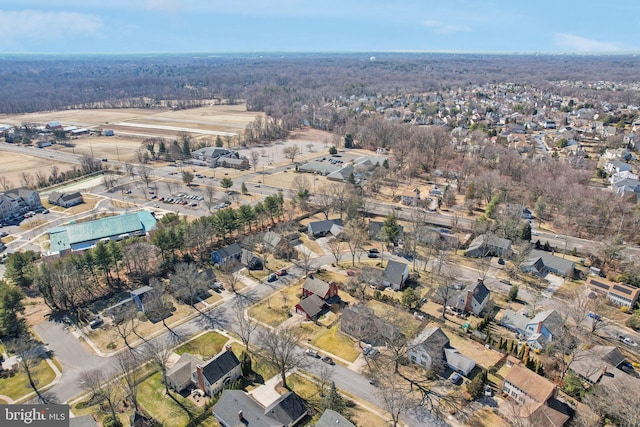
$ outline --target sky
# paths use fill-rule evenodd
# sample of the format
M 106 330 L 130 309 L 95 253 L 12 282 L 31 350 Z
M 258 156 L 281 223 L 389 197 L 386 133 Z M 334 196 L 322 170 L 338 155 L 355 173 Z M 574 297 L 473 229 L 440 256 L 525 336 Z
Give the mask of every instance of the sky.
M 541 0 L 535 1 L 513 0 L 247 0 L 0 0 L 0 53 L 54 53 L 251 52 L 363 52 L 408 51 L 435 52 L 623 53 L 640 51 L 640 0 L 620 0 L 612 3 L 589 0 Z

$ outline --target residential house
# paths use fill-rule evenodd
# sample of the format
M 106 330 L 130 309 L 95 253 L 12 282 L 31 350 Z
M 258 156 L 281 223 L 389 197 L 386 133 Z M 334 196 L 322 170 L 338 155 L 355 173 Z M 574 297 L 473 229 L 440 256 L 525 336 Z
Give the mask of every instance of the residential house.
M 336 283 L 329 283 L 316 279 L 311 276 L 306 279 L 302 289 L 302 297 L 300 301 L 294 308 L 294 312 L 305 315 L 307 319 L 316 319 L 326 307 L 331 305 L 339 299 L 338 292 L 338 288 Z
M 402 204 L 409 206 L 416 206 L 419 204 L 420 200 L 420 190 L 416 187 L 413 191 L 409 191 L 401 193 L 400 195 Z
M 54 192 L 49 195 L 48 199 L 49 203 L 55 205 L 67 208 L 76 205 L 83 203 L 83 199 L 80 192 L 66 193 Z
M 368 234 L 370 238 L 376 241 L 381 241 L 381 232 L 384 222 L 380 221 L 369 221 L 368 228 Z M 398 238 L 400 240 L 402 240 L 404 230 L 402 225 L 398 225 L 398 231 L 399 229 Z
M 383 279 L 382 283 L 383 287 L 390 287 L 396 291 L 401 291 L 408 277 L 409 269 L 408 264 L 392 260 L 389 260 L 385 269 L 383 273 Z
M 563 277 L 572 277 L 575 269 L 575 263 L 569 260 L 556 256 L 544 251 L 536 250 L 532 250 L 530 253 L 528 258 L 521 267 L 523 271 L 532 273 L 544 277 L 547 273 L 551 273 L 559 275 Z
M 484 285 L 483 280 L 478 279 L 478 281 L 468 285 L 462 289 L 451 299 L 453 308 L 458 311 L 466 313 L 471 313 L 476 316 L 480 316 L 480 314 L 490 299 L 490 290 Z
M 407 351 L 407 355 L 410 361 L 419 365 L 428 370 L 432 370 L 440 374 L 444 373 L 446 366 L 459 373 L 466 376 L 472 371 L 475 366 L 475 361 L 465 356 L 458 351 L 450 346 L 449 338 L 444 333 L 440 327 L 433 327 L 425 330 L 420 334 L 410 343 Z
M 554 310 L 549 310 L 538 313 L 535 317 L 531 318 L 527 317 L 522 311 L 516 312 L 506 309 L 500 322 L 501 325 L 525 337 L 529 346 L 535 349 L 542 349 L 547 343 L 552 341 L 554 334 L 557 334 L 562 326 L 563 320 L 560 314 Z
M 242 254 L 242 248 L 236 243 L 232 244 L 217 250 L 212 253 L 212 262 L 219 265 L 223 266 L 226 264 L 234 262 L 240 262 Z
M 575 354 L 569 366 L 570 369 L 585 380 L 592 384 L 597 384 L 608 371 L 614 371 L 625 363 L 625 357 L 617 347 L 613 346 L 607 346 L 597 345 L 590 348 L 578 350 Z
M 383 345 L 388 342 L 395 340 L 403 335 L 397 327 L 377 316 L 373 310 L 365 305 L 361 304 L 352 307 L 348 307 L 343 310 L 340 320 L 340 331 L 360 341 L 376 346 Z
M 242 250 L 240 261 L 242 265 L 247 267 L 247 269 L 252 270 L 263 270 L 263 263 L 262 259 L 249 250 L 243 249 Z
M 323 237 L 330 233 L 331 229 L 334 225 L 338 225 L 342 226 L 342 220 L 338 219 L 333 219 L 329 220 L 325 220 L 310 222 L 307 228 L 309 234 L 313 237 Z
M 556 400 L 557 392 L 557 386 L 548 380 L 538 375 L 520 364 L 515 364 L 509 370 L 504 379 L 502 390 L 516 403 L 507 416 L 516 417 L 524 424 L 528 426 L 545 427 L 561 427 L 570 419 L 569 411 L 567 407 Z
M 270 252 L 274 252 L 278 246 L 284 242 L 283 237 L 278 233 L 271 231 L 269 231 L 264 234 L 262 241 L 262 245 Z
M 197 370 L 197 366 L 202 363 L 199 359 L 188 353 L 183 353 L 176 363 L 167 370 L 166 377 L 168 386 L 172 389 L 179 393 L 194 384 L 192 374 Z
M 611 160 L 606 162 L 603 167 L 605 171 L 611 175 L 616 173 L 625 172 L 629 172 L 632 170 L 630 165 L 624 161 L 618 160 Z
M 269 405 L 264 405 L 253 398 L 245 392 L 240 390 L 224 390 L 218 401 L 213 407 L 213 415 L 222 427 L 250 426 L 265 427 L 294 427 L 307 415 L 308 410 L 303 400 L 294 393 L 290 391 L 282 395 Z
M 314 427 L 356 427 L 356 425 L 352 423 L 337 412 L 330 409 L 326 409 L 316 423 Z
M 195 370 L 192 374 L 192 380 L 197 387 L 205 392 L 206 395 L 211 396 L 216 395 L 229 385 L 238 379 L 242 375 L 241 366 L 239 361 L 233 352 L 227 350 L 216 356 L 206 363 L 197 365 Z
M 237 169 L 242 170 L 249 169 L 250 165 L 249 159 L 245 157 L 236 157 L 232 155 L 225 155 L 221 156 L 214 160 L 214 165 L 217 167 L 224 167 Z
M 631 310 L 636 304 L 640 296 L 640 288 L 620 283 L 612 282 L 602 278 L 589 276 L 585 282 L 590 291 L 606 297 L 610 302 L 618 306 L 624 306 Z
M 303 298 L 307 297 L 311 295 L 316 295 L 324 301 L 331 300 L 338 296 L 338 288 L 337 284 L 333 282 L 329 283 L 315 278 L 312 276 L 306 279 L 302 287 L 302 294 Z
M 297 303 L 293 310 L 296 314 L 304 315 L 308 320 L 317 320 L 320 315 L 326 307 L 325 301 L 317 295 L 311 295 L 301 299 L 298 304 Z
M 507 258 L 512 254 L 511 244 L 512 245 L 511 240 L 497 237 L 497 236 L 488 233 L 476 237 L 471 243 L 465 253 L 465 256 L 472 257 L 480 257 L 495 256 Z

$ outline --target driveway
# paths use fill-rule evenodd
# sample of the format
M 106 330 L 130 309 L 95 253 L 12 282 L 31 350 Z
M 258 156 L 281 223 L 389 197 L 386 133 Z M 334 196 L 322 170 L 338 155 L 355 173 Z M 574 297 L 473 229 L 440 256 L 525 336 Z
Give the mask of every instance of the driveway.
M 548 298 L 552 296 L 555 291 L 560 288 L 564 282 L 564 278 L 550 273 L 545 276 L 545 278 L 549 283 L 545 291 L 542 292 L 543 295 Z

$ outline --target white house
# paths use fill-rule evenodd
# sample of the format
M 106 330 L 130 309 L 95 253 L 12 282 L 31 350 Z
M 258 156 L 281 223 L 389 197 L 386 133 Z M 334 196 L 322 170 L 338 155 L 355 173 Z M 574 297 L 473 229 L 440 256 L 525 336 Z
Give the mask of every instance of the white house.
M 233 352 L 227 350 L 212 359 L 204 365 L 198 365 L 192 375 L 192 381 L 209 396 L 213 396 L 224 390 L 222 389 L 235 381 L 242 375 L 241 366 L 239 361 Z

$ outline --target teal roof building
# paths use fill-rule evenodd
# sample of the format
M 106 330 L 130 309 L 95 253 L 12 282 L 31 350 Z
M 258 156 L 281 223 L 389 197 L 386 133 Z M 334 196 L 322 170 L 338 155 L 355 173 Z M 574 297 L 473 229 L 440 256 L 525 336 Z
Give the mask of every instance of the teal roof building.
M 107 217 L 96 220 L 79 223 L 73 223 L 65 226 L 57 227 L 48 230 L 50 241 L 50 254 L 57 254 L 66 251 L 78 251 L 87 249 L 93 247 L 99 240 L 120 240 L 132 236 L 144 236 L 149 231 L 154 229 L 157 221 L 150 211 L 141 211 L 138 212 Z

